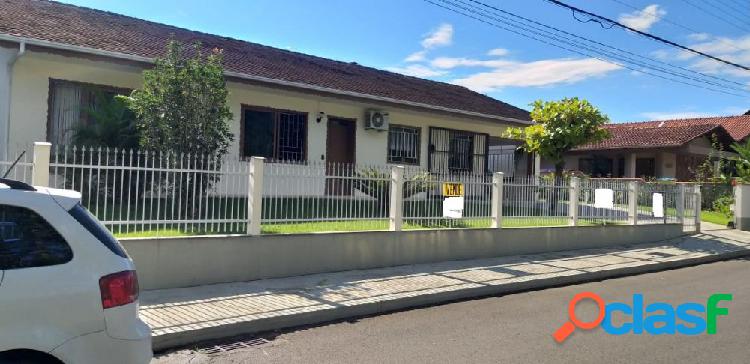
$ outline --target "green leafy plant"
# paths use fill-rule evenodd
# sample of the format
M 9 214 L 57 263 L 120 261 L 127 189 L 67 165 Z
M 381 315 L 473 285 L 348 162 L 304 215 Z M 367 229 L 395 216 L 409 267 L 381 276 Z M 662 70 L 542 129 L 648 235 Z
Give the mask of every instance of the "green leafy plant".
M 504 135 L 508 137 L 523 140 L 521 148 L 529 153 L 535 153 L 554 163 L 556 178 L 561 177 L 564 169 L 564 154 L 574 148 L 583 144 L 599 142 L 607 138 L 610 134 L 602 126 L 610 120 L 586 100 L 579 99 L 575 98 L 565 98 L 559 101 L 546 101 L 536 100 L 532 105 L 531 117 L 535 124 L 524 128 L 509 128 Z
M 733 215 L 732 207 L 734 204 L 734 197 L 730 194 L 726 195 L 720 197 L 713 202 L 712 211 L 719 213 L 731 218 Z
M 736 143 L 732 144 L 732 149 L 739 155 L 732 159 L 735 163 L 735 167 L 737 172 L 737 177 L 740 182 L 749 183 L 750 181 L 750 138 L 744 144 Z
M 352 187 L 362 193 L 378 200 L 379 206 L 386 206 L 386 212 L 389 206 L 390 192 L 390 174 L 385 173 L 376 169 L 368 168 L 355 172 L 356 178 L 352 180 Z M 433 181 L 432 176 L 429 172 L 424 171 L 405 178 L 403 189 L 403 198 L 408 198 L 419 193 L 430 191 L 437 188 L 437 182 Z
M 74 145 L 92 147 L 111 147 L 121 149 L 130 149 L 138 147 L 139 138 L 135 124 L 135 115 L 128 107 L 127 100 L 122 96 L 114 96 L 99 92 L 94 93 L 98 106 L 83 109 L 88 116 L 89 122 L 80 124 L 74 127 L 72 141 Z
M 200 43 L 195 43 L 187 50 L 178 41 L 169 41 L 165 56 L 156 60 L 154 68 L 143 71 L 144 83 L 142 89 L 134 90 L 126 100 L 130 109 L 135 113 L 141 148 L 166 154 L 167 167 L 179 163 L 183 168 L 202 169 L 209 165 L 216 169 L 220 168 L 222 157 L 226 154 L 233 139 L 229 126 L 232 114 L 227 103 L 229 95 L 222 65 L 222 51 L 214 49 L 206 56 Z M 191 191 L 206 191 L 220 178 L 215 174 L 200 176 L 193 174 L 179 174 L 176 180 L 169 181 L 171 188 L 189 204 L 195 202 L 190 196 Z M 165 176 L 157 175 L 155 179 L 159 184 L 165 180 Z M 190 207 L 193 214 L 198 213 L 194 205 Z

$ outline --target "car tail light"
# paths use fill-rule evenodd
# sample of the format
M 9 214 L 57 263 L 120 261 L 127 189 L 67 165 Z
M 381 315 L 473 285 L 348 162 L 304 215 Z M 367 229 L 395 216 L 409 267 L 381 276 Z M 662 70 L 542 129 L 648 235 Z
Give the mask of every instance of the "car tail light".
M 137 276 L 135 271 L 121 271 L 123 272 L 114 273 L 100 278 L 99 283 L 103 308 L 106 309 L 124 305 L 134 302 L 138 299 L 139 291 Z

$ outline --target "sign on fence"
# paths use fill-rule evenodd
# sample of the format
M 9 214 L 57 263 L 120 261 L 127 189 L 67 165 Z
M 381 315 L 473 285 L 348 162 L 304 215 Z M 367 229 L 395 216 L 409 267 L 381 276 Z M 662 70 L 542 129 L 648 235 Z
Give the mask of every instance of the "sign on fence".
M 614 208 L 614 190 L 610 189 L 595 189 L 595 199 L 594 208 L 605 208 L 610 209 Z
M 663 194 L 659 193 L 653 193 L 652 200 L 652 207 L 653 217 L 657 217 L 659 218 L 664 217 L 664 198 Z
M 450 218 L 462 218 L 464 209 L 464 197 L 445 197 L 443 204 L 443 217 Z
M 463 183 L 443 182 L 442 188 L 443 196 L 448 197 L 455 197 L 464 196 L 464 187 Z

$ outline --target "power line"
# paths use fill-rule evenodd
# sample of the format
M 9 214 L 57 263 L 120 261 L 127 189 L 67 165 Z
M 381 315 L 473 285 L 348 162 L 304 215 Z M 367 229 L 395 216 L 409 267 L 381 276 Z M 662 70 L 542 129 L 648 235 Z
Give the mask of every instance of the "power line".
M 706 32 L 697 30 L 696 29 L 677 22 L 671 20 L 664 16 L 661 20 L 676 27 L 677 27 L 695 34 L 702 34 Z M 609 0 L 636 11 L 641 11 L 642 9 L 627 3 L 622 0 Z M 737 47 L 732 44 L 726 43 L 725 46 L 732 48 L 738 51 L 745 51 Z
M 747 3 L 746 5 L 746 9 L 745 9 L 734 7 L 738 5 L 737 4 L 730 1 L 718 0 L 715 1 L 721 4 L 726 8 L 731 10 L 732 11 L 741 13 L 750 11 L 750 7 L 747 7 Z
M 489 25 L 548 45 L 566 50 L 576 54 L 594 58 L 604 62 L 610 63 L 630 70 L 678 83 L 708 90 L 715 92 L 741 97 L 747 96 L 729 92 L 723 89 L 718 89 L 699 84 L 679 80 L 654 73 L 641 69 L 635 68 L 627 64 L 620 63 L 598 56 L 598 55 L 561 45 L 559 41 L 548 41 L 529 34 L 528 29 L 524 32 L 487 20 L 487 16 L 474 10 L 459 6 L 447 0 L 423 0 L 429 3 L 457 14 L 465 16 Z M 450 4 L 452 7 L 434 2 L 439 1 L 445 4 Z M 542 36 L 546 35 L 541 34 L 532 31 L 530 32 Z M 464 10 L 475 14 L 476 15 L 467 14 Z M 652 70 L 651 68 L 643 67 L 648 70 Z M 545 37 L 549 39 L 550 35 Z M 461 11 L 457 9 L 464 9 Z
M 542 23 L 504 10 L 477 0 L 467 0 L 469 1 L 495 11 L 496 16 L 497 12 L 535 24 L 548 29 L 591 43 L 611 49 L 617 52 L 628 54 L 642 59 L 648 62 L 661 64 L 693 74 L 697 74 L 704 77 L 711 78 L 716 80 L 741 86 L 742 88 L 736 90 L 747 92 L 746 84 L 703 73 L 680 66 L 647 57 L 616 47 L 603 43 L 548 25 Z M 627 56 L 615 55 L 623 58 L 619 58 L 619 60 L 627 60 L 632 61 L 633 59 Z M 668 72 L 662 68 L 651 65 L 647 65 L 655 69 L 664 72 Z M 531 26 L 535 29 L 555 35 L 557 35 L 550 32 L 542 30 L 537 27 Z M 594 51 L 602 52 L 601 48 L 595 48 Z M 454 0 L 465 4 L 467 3 L 463 0 Z M 681 73 L 680 76 L 688 78 L 690 77 Z M 640 66 L 644 66 L 641 62 L 636 64 Z M 503 17 L 504 19 L 512 21 L 514 20 Z M 609 51 L 603 51 L 610 55 Z M 715 85 L 720 86 L 720 84 L 712 83 Z M 695 78 L 690 79 L 697 80 Z M 568 43 L 574 45 L 576 44 Z
M 724 14 L 725 16 L 720 15 L 713 12 L 688 0 L 682 0 L 687 4 L 693 7 L 702 11 L 707 14 L 728 24 L 732 25 L 737 28 L 744 31 L 749 31 L 750 29 L 745 25 L 741 23 L 736 23 L 732 20 L 726 18 L 726 16 L 734 17 L 734 15 L 716 7 L 717 6 L 710 6 L 713 8 Z M 707 4 L 705 1 L 703 4 Z
M 744 66 L 694 49 L 646 32 L 641 31 L 628 26 L 603 16 L 595 14 L 557 0 L 545 0 L 551 3 L 571 10 L 577 12 L 596 18 L 608 23 L 613 24 L 618 27 L 635 33 L 653 40 L 673 46 L 711 59 L 728 65 L 750 71 L 750 67 Z

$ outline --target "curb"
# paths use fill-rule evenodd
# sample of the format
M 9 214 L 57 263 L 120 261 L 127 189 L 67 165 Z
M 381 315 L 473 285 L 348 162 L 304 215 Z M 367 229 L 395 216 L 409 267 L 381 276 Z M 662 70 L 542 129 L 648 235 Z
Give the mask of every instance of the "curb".
M 205 341 L 240 335 L 244 335 L 316 324 L 346 319 L 375 315 L 407 309 L 447 303 L 459 300 L 470 299 L 535 290 L 621 277 L 661 271 L 698 265 L 725 260 L 729 260 L 750 255 L 750 248 L 739 251 L 673 261 L 653 263 L 635 267 L 628 267 L 594 272 L 590 272 L 568 276 L 563 276 L 492 286 L 468 288 L 447 292 L 443 292 L 410 297 L 399 298 L 387 301 L 361 304 L 354 306 L 342 307 L 261 319 L 187 331 L 164 334 L 152 337 L 153 352 L 159 352 Z

